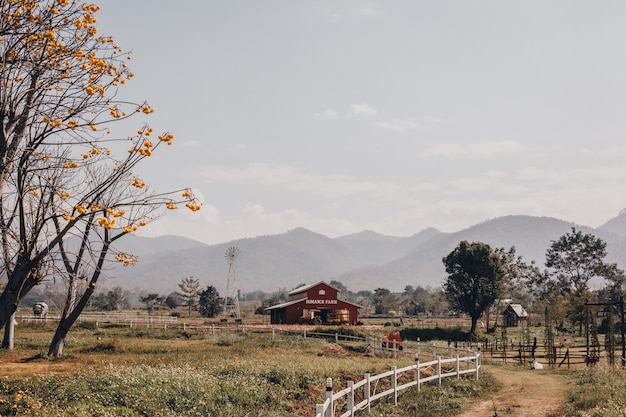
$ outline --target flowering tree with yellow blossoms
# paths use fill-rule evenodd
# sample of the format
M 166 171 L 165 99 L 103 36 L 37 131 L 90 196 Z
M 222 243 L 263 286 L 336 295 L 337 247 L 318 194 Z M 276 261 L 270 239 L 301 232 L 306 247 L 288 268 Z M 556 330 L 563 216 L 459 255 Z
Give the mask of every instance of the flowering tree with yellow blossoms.
M 91 295 L 108 262 L 120 262 L 129 266 L 138 260 L 131 255 L 116 252 L 113 245 L 115 241 L 155 220 L 166 210 L 184 204 L 194 212 L 201 206 L 189 189 L 163 193 L 154 192 L 136 172 L 137 165 L 162 147 L 173 144 L 174 135 L 168 131 L 157 135 L 148 124 L 142 125 L 133 135 L 121 138 L 113 134 L 111 127 L 115 122 L 134 116 L 146 117 L 154 111 L 148 104 L 116 100 L 118 88 L 134 76 L 126 64 L 130 58 L 110 37 L 99 35 L 95 25 L 98 6 L 65 0 L 43 2 L 20 0 L 0 0 L 0 178 L 0 267 L 7 284 L 0 295 L 0 328 L 9 323 L 21 299 L 53 271 L 55 277 L 63 278 L 67 285 L 67 301 L 55 340 L 61 340 L 57 347 L 51 346 L 50 353 L 58 356 L 62 351 L 62 341 Z

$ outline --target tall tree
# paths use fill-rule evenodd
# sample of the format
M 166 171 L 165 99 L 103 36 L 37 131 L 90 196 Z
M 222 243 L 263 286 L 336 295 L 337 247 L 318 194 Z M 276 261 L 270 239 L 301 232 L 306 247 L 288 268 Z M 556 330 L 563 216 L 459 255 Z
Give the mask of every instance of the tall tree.
M 374 306 L 375 314 L 384 314 L 390 312 L 388 311 L 394 310 L 397 300 L 396 295 L 392 294 L 390 290 L 385 288 L 376 288 L 372 297 L 372 302 Z
M 209 317 L 215 317 L 222 309 L 223 301 L 215 287 L 209 285 L 204 291 L 200 292 L 199 298 L 200 312 L 202 316 Z
M 178 285 L 181 291 L 181 295 L 185 303 L 188 307 L 188 315 L 191 316 L 191 310 L 194 305 L 196 305 L 200 291 L 200 284 L 199 280 L 192 277 L 185 277 Z
M 605 259 L 607 255 L 606 242 L 589 233 L 584 234 L 573 227 L 571 233 L 567 233 L 552 243 L 546 254 L 546 265 L 550 270 L 551 277 L 555 280 L 564 291 L 569 292 L 576 291 L 581 292 L 587 290 L 589 281 L 593 278 L 601 278 L 613 281 L 618 280 L 623 275 L 623 271 L 618 268 L 616 264 L 607 263 Z
M 557 240 L 552 242 L 546 253 L 546 260 L 545 264 L 548 269 L 542 277 L 542 279 L 535 282 L 540 291 L 549 302 L 546 306 L 546 310 L 553 310 L 557 303 L 561 304 L 566 316 L 573 325 L 578 325 L 580 334 L 586 317 L 585 303 L 592 301 L 593 294 L 589 289 L 589 281 L 595 278 L 602 279 L 608 283 L 615 301 L 620 300 L 623 294 L 621 290 L 624 280 L 624 271 L 618 268 L 616 264 L 606 262 L 607 250 L 607 243 L 590 233 L 584 234 L 572 227 L 571 232 L 565 234 Z
M 462 240 L 457 247 L 449 254 L 442 259 L 448 276 L 443 286 L 445 296 L 452 308 L 457 311 L 468 314 L 471 320 L 470 334 L 475 334 L 476 326 L 478 320 L 487 308 L 491 307 L 500 294 L 502 284 L 506 275 L 504 264 L 501 258 L 488 244 L 477 242 L 470 243 Z
M 122 306 L 126 304 L 130 293 L 128 290 L 119 286 L 112 287 L 112 289 L 105 293 L 103 292 L 92 297 L 91 304 L 95 308 L 107 311 L 112 311 L 119 310 Z
M 182 197 L 151 191 L 134 171 L 138 163 L 151 155 L 160 145 L 172 143 L 173 134 L 164 131 L 155 142 L 150 137 L 154 129 L 142 123 L 136 135 L 112 135 L 111 124 L 134 115 L 146 116 L 154 111 L 148 104 L 115 100 L 118 87 L 126 83 L 133 75 L 126 63 L 129 57 L 110 37 L 98 36 L 95 25 L 98 6 L 61 0 L 49 4 L 22 0 L 0 2 L 0 60 L 0 229 L 0 267 L 8 282 L 0 295 L 0 329 L 8 322 L 22 298 L 52 270 L 64 277 L 67 287 L 66 303 L 58 332 L 60 340 L 86 305 L 107 262 L 113 259 L 130 266 L 136 258 L 115 251 L 112 245 L 117 239 L 158 218 L 166 208 L 175 208 L 177 203 L 186 203 L 191 210 L 198 210 L 200 206 L 189 190 L 180 190 Z M 122 157 L 114 156 L 117 151 L 123 152 Z
M 162 305 L 166 297 L 161 295 L 157 293 L 150 293 L 145 296 L 140 296 L 140 301 L 144 303 L 148 312 L 148 315 L 151 316 L 154 310 Z

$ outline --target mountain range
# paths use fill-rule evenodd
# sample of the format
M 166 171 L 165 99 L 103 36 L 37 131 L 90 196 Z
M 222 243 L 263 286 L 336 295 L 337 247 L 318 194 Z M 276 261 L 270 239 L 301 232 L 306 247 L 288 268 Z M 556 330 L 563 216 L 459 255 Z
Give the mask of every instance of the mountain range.
M 235 283 L 230 283 L 244 293 L 255 291 L 272 292 L 282 289 L 290 290 L 301 284 L 335 280 L 340 281 L 351 291 L 372 290 L 381 287 L 395 292 L 403 291 L 406 286 L 439 287 L 446 275 L 441 259 L 452 251 L 461 240 L 478 241 L 490 244 L 494 248 L 515 246 L 517 252 L 526 262 L 535 261 L 540 267 L 544 264 L 546 251 L 552 242 L 575 228 L 585 233 L 590 233 L 607 242 L 608 261 L 617 263 L 620 268 L 626 268 L 626 211 L 622 211 L 619 215 L 596 229 L 553 218 L 513 215 L 491 219 L 454 233 L 445 233 L 430 227 L 408 237 L 385 236 L 369 230 L 333 239 L 303 228 L 298 228 L 281 234 L 242 239 L 215 245 L 209 245 L 179 236 L 166 236 L 151 238 L 132 236 L 119 241 L 116 250 L 137 254 L 140 260 L 136 266 L 123 267 L 117 264 L 106 272 L 107 278 L 103 286 L 120 286 L 133 290 L 155 292 L 163 294 L 178 290 L 178 284 L 183 278 L 192 276 L 200 281 L 202 288 L 212 284 L 221 294 L 225 293 L 229 265 L 225 257 L 226 250 L 233 246 L 239 248 L 241 254 L 234 262 Z

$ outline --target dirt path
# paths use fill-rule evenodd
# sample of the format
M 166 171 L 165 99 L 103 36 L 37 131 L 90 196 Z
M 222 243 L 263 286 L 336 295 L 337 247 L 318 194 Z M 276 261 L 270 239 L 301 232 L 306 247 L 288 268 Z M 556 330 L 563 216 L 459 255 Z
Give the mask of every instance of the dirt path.
M 459 417 L 482 417 L 501 416 L 538 417 L 555 416 L 557 411 L 566 399 L 567 386 L 563 378 L 553 374 L 548 370 L 539 370 L 519 369 L 497 366 L 485 366 L 485 370 L 491 373 L 504 387 L 491 398 L 476 402 L 471 409 L 459 415 Z

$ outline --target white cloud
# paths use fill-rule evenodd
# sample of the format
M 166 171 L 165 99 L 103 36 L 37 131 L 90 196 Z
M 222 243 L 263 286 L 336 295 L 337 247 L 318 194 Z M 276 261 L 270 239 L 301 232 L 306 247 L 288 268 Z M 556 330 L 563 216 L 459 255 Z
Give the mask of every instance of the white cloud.
M 372 107 L 367 104 L 352 104 L 351 107 L 352 114 L 359 117 L 370 118 L 376 116 L 378 112 L 375 108 Z
M 461 145 L 449 143 L 445 143 L 443 144 L 437 144 L 429 148 L 424 154 L 426 157 L 437 156 L 441 156 L 449 158 L 457 157 L 464 154 L 466 149 Z
M 491 158 L 495 157 L 517 155 L 525 149 L 521 143 L 514 141 L 488 141 L 486 142 L 479 142 L 467 145 L 451 143 L 436 144 L 432 146 L 425 152 L 424 156 L 439 156 L 447 158 L 456 158 L 461 156 L 466 157 L 471 156 L 481 158 Z
M 409 130 L 420 128 L 423 127 L 418 123 L 411 119 L 406 119 L 402 120 L 381 120 L 373 121 L 371 124 L 376 127 L 401 133 L 405 132 Z
M 331 120 L 335 120 L 339 118 L 340 116 L 339 112 L 336 111 L 331 109 L 328 109 L 321 112 L 316 113 L 315 112 L 314 117 L 318 119 Z
M 488 158 L 503 155 L 510 155 L 515 154 L 523 150 L 523 145 L 518 142 L 512 141 L 489 141 L 487 142 L 480 142 L 469 145 L 469 150 L 476 156 Z

